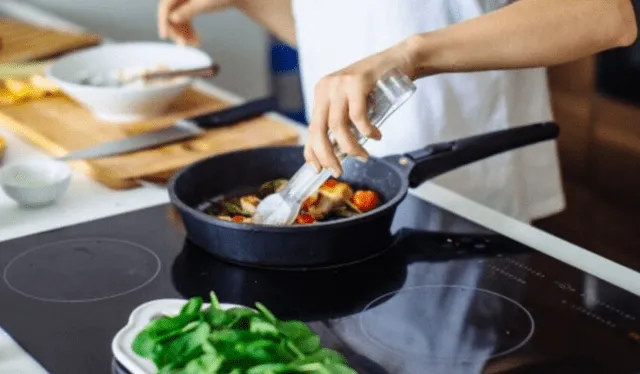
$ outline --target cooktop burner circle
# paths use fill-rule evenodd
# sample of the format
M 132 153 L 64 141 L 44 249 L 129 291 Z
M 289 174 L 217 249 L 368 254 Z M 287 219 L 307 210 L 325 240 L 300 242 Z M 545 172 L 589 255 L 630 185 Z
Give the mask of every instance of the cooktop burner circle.
M 157 255 L 146 247 L 127 241 L 102 238 L 83 238 L 49 243 L 27 250 L 10 261 L 3 271 L 3 278 L 8 287 L 23 296 L 42 301 L 75 303 L 99 301 L 125 295 L 144 287 L 156 278 L 161 268 L 161 262 Z
M 428 361 L 471 362 L 503 356 L 519 349 L 531 339 L 535 329 L 535 322 L 530 312 L 517 301 L 492 291 L 472 287 L 453 285 L 426 285 L 403 289 L 383 295 L 369 303 L 360 316 L 360 327 L 365 336 L 379 347 L 399 355 Z M 398 321 L 392 325 L 388 321 Z

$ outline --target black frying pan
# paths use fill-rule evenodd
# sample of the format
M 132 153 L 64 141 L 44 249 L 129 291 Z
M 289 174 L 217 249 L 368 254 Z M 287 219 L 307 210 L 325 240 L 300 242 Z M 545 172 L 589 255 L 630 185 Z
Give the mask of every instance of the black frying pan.
M 199 210 L 200 205 L 213 197 L 257 187 L 266 181 L 278 178 L 289 178 L 305 163 L 301 146 L 257 148 L 218 155 L 192 164 L 175 175 L 169 183 L 170 199 L 181 215 L 189 240 L 214 255 L 228 261 L 245 265 L 282 268 L 323 267 L 348 264 L 375 256 L 389 247 L 393 239 L 390 229 L 396 209 L 406 195 L 409 187 L 413 188 L 432 178 L 457 168 L 500 153 L 543 141 L 555 139 L 560 131 L 555 123 L 543 123 L 494 132 L 453 141 L 433 144 L 410 153 L 382 158 L 371 158 L 365 164 L 350 158 L 343 165 L 344 172 L 341 179 L 359 188 L 368 188 L 379 193 L 383 201 L 381 206 L 364 214 L 344 219 L 307 225 L 286 226 L 282 227 L 239 223 L 220 220 Z

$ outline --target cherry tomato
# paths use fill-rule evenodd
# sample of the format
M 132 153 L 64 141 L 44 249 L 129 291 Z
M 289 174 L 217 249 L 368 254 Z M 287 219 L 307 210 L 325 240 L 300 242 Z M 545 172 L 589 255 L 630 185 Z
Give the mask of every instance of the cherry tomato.
M 244 217 L 242 216 L 237 215 L 232 217 L 232 221 L 239 223 L 245 222 L 244 221 Z
M 331 188 L 335 187 L 338 183 L 338 181 L 334 179 L 328 179 L 323 185 L 324 187 Z
M 359 209 L 363 212 L 369 211 L 377 207 L 379 202 L 379 198 L 376 192 L 368 190 L 360 190 L 355 192 L 352 198 L 352 203 Z
M 311 215 L 306 213 L 300 213 L 296 219 L 296 223 L 301 224 L 311 224 L 315 222 L 315 218 Z

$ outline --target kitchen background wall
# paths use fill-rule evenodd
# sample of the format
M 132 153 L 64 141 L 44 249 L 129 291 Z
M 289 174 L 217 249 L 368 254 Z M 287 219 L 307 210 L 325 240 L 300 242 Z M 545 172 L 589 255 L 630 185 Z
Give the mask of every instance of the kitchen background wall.
M 270 37 L 262 28 L 238 11 L 230 10 L 224 12 L 202 16 L 195 21 L 202 38 L 202 48 L 221 63 L 221 74 L 216 78 L 215 83 L 224 88 L 246 98 L 258 97 L 268 93 L 271 87 L 270 60 Z M 157 32 L 156 20 L 158 0 L 22 0 L 38 6 L 108 37 L 120 40 L 159 40 Z

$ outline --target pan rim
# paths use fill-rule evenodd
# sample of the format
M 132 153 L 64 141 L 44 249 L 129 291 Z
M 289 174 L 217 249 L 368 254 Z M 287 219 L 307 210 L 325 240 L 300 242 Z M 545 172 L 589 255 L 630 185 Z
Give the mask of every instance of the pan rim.
M 404 199 L 407 194 L 409 186 L 409 182 L 406 174 L 398 167 L 384 158 L 370 157 L 371 159 L 381 163 L 398 174 L 401 180 L 400 191 L 391 199 L 386 202 L 382 205 L 368 212 L 355 216 L 327 222 L 318 222 L 311 225 L 299 225 L 277 226 L 249 223 L 238 223 L 231 221 L 224 221 L 203 212 L 187 204 L 177 195 L 175 187 L 180 177 L 197 166 L 217 157 L 221 157 L 227 155 L 281 149 L 298 149 L 303 150 L 302 146 L 297 145 L 295 146 L 280 146 L 260 147 L 222 153 L 205 158 L 190 165 L 182 169 L 171 178 L 168 184 L 168 192 L 171 203 L 180 210 L 188 212 L 202 221 L 221 227 L 244 231 L 281 232 L 289 232 L 294 231 L 299 232 L 312 231 L 320 229 L 347 226 L 358 224 L 371 219 L 375 219 L 377 215 L 396 206 Z

